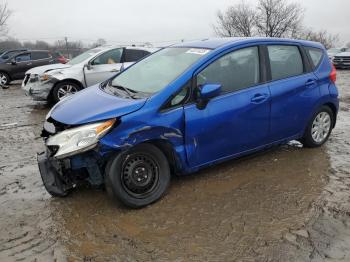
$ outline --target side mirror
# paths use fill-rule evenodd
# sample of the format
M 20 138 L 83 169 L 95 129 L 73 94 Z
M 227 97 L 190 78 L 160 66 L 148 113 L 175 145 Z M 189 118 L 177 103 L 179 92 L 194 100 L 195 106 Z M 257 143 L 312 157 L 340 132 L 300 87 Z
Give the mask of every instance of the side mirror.
M 221 93 L 221 84 L 206 84 L 202 86 L 199 91 L 199 97 L 197 103 L 197 108 L 201 110 L 205 108 L 210 99 L 217 96 Z
M 12 65 L 16 65 L 17 63 L 14 57 L 12 60 L 11 58 L 11 63 Z
M 92 67 L 90 63 L 86 63 L 88 64 L 85 64 L 85 68 L 87 68 L 87 70 L 91 70 Z
M 200 98 L 203 99 L 207 100 L 219 95 L 221 91 L 221 84 L 204 84 L 200 89 Z

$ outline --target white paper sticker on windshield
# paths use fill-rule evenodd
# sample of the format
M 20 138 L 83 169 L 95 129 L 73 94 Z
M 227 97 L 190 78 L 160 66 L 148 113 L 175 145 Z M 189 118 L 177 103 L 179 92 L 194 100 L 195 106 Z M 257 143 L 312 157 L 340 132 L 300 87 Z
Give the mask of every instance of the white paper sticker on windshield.
M 189 49 L 186 53 L 191 54 L 203 55 L 207 54 L 210 50 L 206 49 L 192 48 L 193 49 Z

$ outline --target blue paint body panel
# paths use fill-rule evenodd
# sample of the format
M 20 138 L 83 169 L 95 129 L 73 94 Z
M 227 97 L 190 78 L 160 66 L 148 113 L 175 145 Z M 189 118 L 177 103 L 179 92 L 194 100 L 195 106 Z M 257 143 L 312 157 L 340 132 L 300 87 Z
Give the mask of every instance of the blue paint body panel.
M 54 120 L 70 125 L 78 125 L 115 118 L 120 119 L 119 124 L 110 132 L 101 139 L 98 149 L 98 153 L 102 158 L 112 152 L 119 152 L 144 142 L 163 143 L 171 147 L 175 157 L 177 172 L 184 174 L 190 173 L 202 168 L 232 158 L 253 152 L 275 144 L 285 143 L 293 139 L 301 138 L 309 120 L 318 108 L 325 104 L 331 105 L 337 114 L 338 108 L 338 92 L 336 87 L 329 77 L 332 68 L 322 45 L 314 42 L 284 39 L 258 38 L 226 38 L 205 40 L 179 44 L 174 47 L 188 47 L 212 49 L 209 53 L 201 58 L 176 79 L 159 92 L 146 99 L 123 99 L 106 93 L 97 86 L 91 87 L 58 104 L 51 112 L 51 116 Z M 276 81 L 266 81 L 256 86 L 211 98 L 204 109 L 198 109 L 195 102 L 190 102 L 182 106 L 163 111 L 162 107 L 172 95 L 180 91 L 183 86 L 190 81 L 195 74 L 207 65 L 229 52 L 245 47 L 265 44 L 288 44 L 318 48 L 323 50 L 324 56 L 318 67 L 301 75 Z M 264 97 L 257 102 L 251 100 L 258 94 Z M 310 80 L 314 81 L 312 85 L 305 84 Z

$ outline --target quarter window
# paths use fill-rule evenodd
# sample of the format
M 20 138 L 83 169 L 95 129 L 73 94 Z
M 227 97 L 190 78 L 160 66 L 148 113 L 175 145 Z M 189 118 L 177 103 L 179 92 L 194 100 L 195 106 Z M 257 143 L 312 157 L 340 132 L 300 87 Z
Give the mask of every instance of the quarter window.
M 202 72 L 197 75 L 197 85 L 212 84 L 221 84 L 223 93 L 236 91 L 259 84 L 260 79 L 259 60 L 259 56 L 258 47 L 249 47 L 228 54 L 220 58 L 213 63 L 206 67 Z
M 301 55 L 298 46 L 276 45 L 268 46 L 268 51 L 270 62 L 271 68 L 272 80 L 277 80 L 286 78 L 299 75 L 303 73 L 304 71 L 303 63 Z
M 93 60 L 92 65 L 113 64 L 120 63 L 121 58 L 123 49 L 119 48 L 120 49 L 114 49 L 106 52 L 102 54 Z
M 318 66 L 323 56 L 323 51 L 321 49 L 308 47 L 306 49 L 309 54 L 310 57 L 313 65 L 315 69 Z

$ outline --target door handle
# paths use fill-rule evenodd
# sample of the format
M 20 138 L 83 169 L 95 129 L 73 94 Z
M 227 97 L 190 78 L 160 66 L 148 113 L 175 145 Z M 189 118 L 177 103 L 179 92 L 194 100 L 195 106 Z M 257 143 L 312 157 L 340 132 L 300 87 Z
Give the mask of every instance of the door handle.
M 316 80 L 312 79 L 310 79 L 306 81 L 305 86 L 309 88 L 315 87 L 316 85 Z
M 32 65 L 32 63 L 28 63 L 27 65 Z
M 115 69 L 113 69 L 109 72 L 119 72 L 121 70 Z
M 269 95 L 264 93 L 265 94 L 262 94 L 258 93 L 260 94 L 256 94 L 251 98 L 251 102 L 255 104 L 258 104 L 264 102 L 268 99 Z

